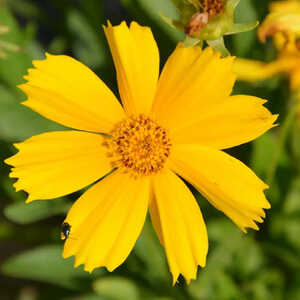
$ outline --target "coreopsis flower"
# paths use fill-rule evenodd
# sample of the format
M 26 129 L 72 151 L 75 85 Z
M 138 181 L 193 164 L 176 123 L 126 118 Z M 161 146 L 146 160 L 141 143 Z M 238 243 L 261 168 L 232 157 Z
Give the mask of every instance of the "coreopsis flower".
M 186 44 L 194 44 L 205 41 L 211 46 L 222 53 L 226 57 L 229 53 L 225 46 L 223 36 L 230 35 L 251 30 L 258 25 L 257 21 L 245 24 L 238 24 L 234 23 L 234 14 L 236 7 L 241 0 L 172 0 L 172 1 L 179 13 L 179 19 L 171 19 L 163 16 L 164 20 L 173 27 L 186 33 L 187 37 Z
M 244 95 L 229 96 L 236 78 L 232 70 L 233 58 L 220 58 L 220 54 L 209 48 L 202 50 L 199 46 L 186 48 L 179 44 L 166 63 L 159 78 L 159 51 L 150 29 L 134 22 L 128 27 L 124 22 L 117 26 L 108 25 L 104 29 L 114 61 L 122 105 L 102 81 L 91 70 L 69 56 L 48 54 L 45 60 L 33 62 L 34 67 L 25 78 L 27 82 L 19 86 L 29 97 L 23 104 L 50 119 L 74 129 L 72 130 L 44 133 L 17 144 L 18 153 L 5 161 L 13 167 L 10 177 L 19 178 L 15 185 L 16 189 L 28 191 L 27 203 L 37 199 L 49 199 L 66 195 L 94 183 L 74 204 L 64 222 L 68 229 L 63 253 L 64 257 L 75 256 L 75 266 L 82 264 L 87 272 L 104 265 L 110 272 L 124 262 L 131 251 L 142 229 L 148 210 L 159 239 L 165 249 L 174 284 L 181 273 L 188 282 L 196 277 L 198 265 L 205 267 L 208 244 L 206 227 L 199 207 L 193 195 L 182 179 L 189 181 L 208 199 L 210 203 L 225 214 L 244 231 L 248 228 L 258 229 L 256 222 L 262 222 L 265 215 L 264 209 L 271 208 L 263 193 L 267 187 L 247 166 L 221 150 L 251 141 L 272 127 L 277 116 L 273 115 L 263 106 L 266 100 Z
M 300 0 L 287 0 L 285 1 L 280 1 L 272 2 L 269 7 L 270 12 L 263 22 L 259 28 L 258 35 L 261 41 L 265 42 L 267 36 L 273 36 L 278 32 L 292 32 L 300 35 Z
M 300 92 L 300 45 L 299 41 L 300 27 L 300 1 L 280 1 L 271 3 L 270 8 L 270 13 L 259 28 L 258 33 L 259 39 L 263 42 L 265 42 L 267 36 L 273 36 L 273 41 L 278 51 L 277 59 L 269 63 L 245 59 L 236 59 L 234 66 L 234 71 L 236 72 L 238 79 L 248 81 L 257 81 L 266 79 L 276 74 L 281 73 L 287 75 L 290 80 L 290 86 L 292 91 Z
M 297 89 L 300 85 L 300 46 L 298 42 L 294 33 L 290 32 L 286 32 L 282 33 L 275 33 L 274 41 L 277 46 L 278 52 L 277 58 L 273 61 L 269 63 L 264 62 L 255 60 L 238 58 L 235 61 L 234 66 L 234 70 L 237 75 L 237 79 L 253 82 L 266 79 L 270 77 L 280 73 L 288 75 L 291 81 L 291 86 L 292 90 Z

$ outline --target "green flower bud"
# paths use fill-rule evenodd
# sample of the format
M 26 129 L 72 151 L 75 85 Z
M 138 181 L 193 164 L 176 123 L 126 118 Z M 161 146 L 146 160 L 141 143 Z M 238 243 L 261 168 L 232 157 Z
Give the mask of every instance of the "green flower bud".
M 234 24 L 234 11 L 240 0 L 171 0 L 179 12 L 180 18 L 174 20 L 163 17 L 165 21 L 173 27 L 186 33 L 187 37 L 186 45 L 194 44 L 205 41 L 210 45 L 221 52 L 224 56 L 229 55 L 229 53 L 224 44 L 223 36 L 234 34 L 251 30 L 258 25 L 258 21 L 246 24 Z

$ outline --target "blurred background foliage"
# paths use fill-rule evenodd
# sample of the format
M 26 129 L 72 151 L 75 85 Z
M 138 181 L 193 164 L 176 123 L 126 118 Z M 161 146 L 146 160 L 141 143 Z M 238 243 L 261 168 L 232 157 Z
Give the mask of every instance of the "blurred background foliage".
M 116 83 L 112 62 L 101 26 L 108 18 L 115 25 L 124 20 L 135 20 L 152 28 L 160 49 L 162 65 L 183 35 L 169 27 L 159 18 L 159 12 L 169 17 L 176 17 L 176 11 L 169 0 L 37 0 L 0 0 L 0 25 L 9 26 L 10 31 L 0 36 L 0 40 L 18 47 L 5 51 L 6 57 L 0 58 L 0 270 L 0 299 L 37 300 L 70 300 L 125 300 L 152 299 L 156 300 L 195 299 L 250 299 L 261 300 L 300 299 L 300 178 L 299 173 L 300 151 L 300 123 L 294 119 L 283 148 L 278 152 L 279 128 L 274 129 L 252 143 L 231 149 L 231 153 L 252 167 L 261 178 L 266 179 L 274 160 L 275 152 L 279 153 L 277 173 L 267 194 L 273 208 L 267 212 L 267 217 L 259 232 L 250 231 L 245 235 L 223 215 L 209 205 L 207 201 L 193 190 L 200 205 L 208 228 L 210 246 L 207 267 L 199 270 L 198 279 L 187 286 L 182 279 L 173 288 L 164 253 L 148 219 L 133 251 L 125 263 L 111 274 L 101 268 L 90 274 L 73 267 L 73 259 L 62 260 L 61 255 L 63 244 L 60 238 L 60 226 L 70 206 L 80 193 L 49 201 L 39 201 L 29 204 L 24 204 L 25 194 L 21 192 L 16 193 L 12 186 L 13 180 L 8 178 L 9 167 L 2 160 L 16 152 L 11 144 L 39 133 L 64 128 L 41 117 L 20 104 L 26 97 L 16 87 L 31 64 L 32 59 L 42 59 L 46 51 L 55 54 L 68 54 L 88 65 L 116 92 Z M 237 83 L 234 92 L 256 95 L 270 100 L 267 105 L 273 113 L 280 113 L 279 123 L 283 122 L 289 109 L 291 97 L 287 82 L 279 76 L 255 84 Z M 276 52 L 270 40 L 264 46 L 257 41 L 256 30 L 226 38 L 226 44 L 233 55 L 269 61 L 275 58 Z M 236 16 L 237 22 L 261 20 L 267 15 L 269 1 L 241 0 Z

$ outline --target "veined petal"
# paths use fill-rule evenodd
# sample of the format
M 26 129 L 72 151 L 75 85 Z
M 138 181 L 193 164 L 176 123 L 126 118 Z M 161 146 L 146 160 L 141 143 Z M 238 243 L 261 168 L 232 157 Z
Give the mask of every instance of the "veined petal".
M 188 283 L 196 277 L 198 265 L 204 267 L 206 263 L 206 257 L 208 249 L 208 241 L 206 227 L 199 207 L 194 197 L 188 188 L 181 179 L 170 170 L 166 170 L 153 177 L 153 187 L 155 196 L 150 207 L 151 217 L 157 232 L 164 245 L 171 272 L 173 276 L 173 284 L 175 284 L 180 273 L 184 276 Z
M 124 21 L 119 26 L 112 26 L 109 22 L 107 27 L 103 27 L 111 50 L 117 74 L 117 78 L 120 94 L 125 110 L 128 114 L 148 113 L 151 108 L 156 89 L 159 72 L 159 52 L 155 40 L 149 27 L 145 27 L 141 26 L 135 22 L 132 22 L 129 28 Z
M 149 178 L 145 178 L 137 180 L 127 175 L 116 171 L 92 187 L 77 200 L 69 212 L 65 221 L 71 225 L 71 233 L 70 238 L 66 241 L 63 254 L 64 257 L 75 255 L 76 259 L 75 265 L 84 264 L 87 271 L 91 271 L 98 267 L 104 266 L 110 271 L 114 270 L 126 259 L 133 247 L 142 229 L 146 217 L 150 192 Z
M 28 98 L 23 104 L 36 111 L 51 120 L 72 128 L 89 131 L 108 133 L 112 128 L 114 124 L 124 118 L 124 112 L 120 104 L 108 87 L 87 67 L 81 63 L 70 57 L 62 55 L 54 55 L 46 54 L 46 59 L 32 62 L 35 68 L 29 70 L 29 74 L 23 77 L 29 82 L 19 85 L 19 88 L 27 94 Z
M 175 129 L 179 126 L 183 125 L 187 122 L 198 119 L 200 114 L 204 114 L 221 103 L 224 99 L 230 95 L 235 80 L 235 76 L 232 70 L 233 57 L 221 59 L 219 53 L 214 51 L 209 47 L 202 51 L 200 47 L 184 47 L 179 44 L 165 65 L 159 80 L 158 88 L 153 106 L 152 113 L 164 127 Z
M 270 204 L 266 199 L 263 192 L 268 186 L 261 181 L 253 172 L 240 161 L 221 151 L 198 145 L 177 145 L 172 148 L 172 152 L 169 161 L 169 167 L 178 174 L 195 186 L 199 191 L 203 195 L 208 199 L 210 203 L 223 212 L 245 232 L 247 227 L 258 230 L 258 227 L 254 221 L 258 222 L 262 222 L 265 215 L 264 209 L 270 208 Z
M 200 115 L 198 121 L 190 124 L 186 127 L 176 130 L 173 134 L 172 140 L 174 143 L 189 144 L 199 144 L 219 149 L 224 149 L 239 145 L 250 141 L 256 138 L 272 127 L 274 122 L 277 118 L 277 115 L 272 115 L 263 105 L 266 101 L 257 97 L 242 95 L 228 97 L 227 101 L 222 103 L 214 110 L 204 115 Z
M 34 136 L 21 143 L 14 144 L 20 152 L 4 161 L 8 164 L 14 166 L 9 176 L 19 180 L 14 184 L 17 190 L 25 190 L 29 195 L 27 202 L 39 199 L 47 199 L 59 197 L 76 191 L 94 182 L 112 170 L 111 166 L 107 156 L 107 149 L 102 144 L 103 139 L 100 135 L 76 131 L 60 131 L 46 133 Z

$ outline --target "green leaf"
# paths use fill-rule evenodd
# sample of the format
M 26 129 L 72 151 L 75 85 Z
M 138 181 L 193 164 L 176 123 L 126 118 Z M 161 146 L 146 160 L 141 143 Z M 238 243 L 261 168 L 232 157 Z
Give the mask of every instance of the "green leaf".
M 216 220 L 208 222 L 208 235 L 211 241 L 214 241 L 215 245 L 214 249 L 210 253 L 210 259 L 208 262 L 208 268 L 228 268 L 230 267 L 241 276 L 246 276 L 257 273 L 262 266 L 264 257 L 260 247 L 252 237 L 250 234 L 246 235 L 234 224 L 228 220 Z M 245 253 L 247 253 L 247 260 L 245 257 Z
M 18 101 L 20 96 L 13 92 L 9 90 L 0 84 L 0 138 L 9 141 L 20 141 L 31 136 L 47 131 L 52 131 L 64 129 L 66 128 L 57 124 L 46 119 L 22 105 Z
M 82 62 L 87 65 L 91 67 L 96 67 L 103 66 L 106 62 L 107 58 L 106 45 L 102 31 L 99 23 L 99 28 L 92 28 L 85 16 L 76 10 L 71 10 L 68 14 L 67 19 L 67 23 L 72 36 L 73 50 L 76 57 Z M 101 40 L 100 37 L 103 37 Z
M 91 277 L 89 273 L 83 271 L 82 268 L 73 268 L 73 259 L 62 259 L 62 246 L 54 245 L 47 245 L 21 253 L 6 260 L 2 266 L 1 270 L 5 275 L 18 278 L 22 278 L 40 281 L 49 283 L 71 289 L 80 290 L 87 286 Z
M 180 40 L 184 40 L 184 33 L 178 31 L 172 28 L 166 23 L 162 19 L 160 16 L 161 14 L 169 18 L 173 19 L 177 19 L 179 15 L 176 9 L 170 1 L 152 0 L 153 1 L 145 0 L 121 0 L 122 4 L 135 16 L 139 19 L 142 24 L 147 24 L 145 21 L 145 17 L 150 20 L 148 24 L 151 24 L 158 26 L 160 30 L 170 38 L 173 42 L 177 42 Z
M 288 244 L 297 249 L 300 249 L 300 242 L 299 238 L 300 234 L 300 200 L 299 202 L 300 194 L 300 178 L 296 178 L 293 182 L 280 211 L 277 215 L 274 215 L 270 222 L 272 233 L 275 237 L 285 240 Z
M 249 289 L 251 297 L 249 298 L 252 299 L 263 300 L 272 298 L 273 299 L 283 299 L 283 290 L 284 276 L 278 270 L 269 268 L 270 269 L 264 270 L 262 268 L 261 272 L 257 273 L 254 281 L 249 284 Z
M 293 129 L 291 139 L 291 144 L 293 153 L 295 156 L 298 162 L 300 162 L 300 123 L 298 119 L 297 119 L 293 127 Z
M 258 176 L 262 177 L 266 175 L 266 171 L 270 164 L 271 164 L 274 152 L 274 150 L 276 147 L 276 140 L 274 135 L 272 132 L 268 131 L 260 137 L 256 139 L 252 142 L 253 148 L 250 165 L 251 165 L 251 167 L 255 172 Z
M 212 40 L 208 40 L 206 41 L 208 44 L 209 45 L 221 53 L 223 57 L 230 56 L 230 52 L 227 49 L 225 45 L 223 37 L 218 38 L 220 39 Z
M 22 15 L 24 17 L 31 18 L 36 17 L 38 16 L 40 12 L 38 6 L 33 3 L 29 0 L 16 1 L 14 0 L 6 0 L 6 2 L 18 15 Z
M 135 300 L 139 300 L 139 292 L 137 287 L 134 282 L 126 278 L 120 277 L 107 277 L 96 280 L 93 284 L 94 289 L 97 294 L 107 300 L 128 300 L 126 299 Z
M 286 265 L 286 266 L 296 270 L 300 270 L 300 258 L 299 251 L 297 252 L 292 249 L 291 249 L 285 244 L 281 242 L 277 243 L 273 242 L 267 240 L 267 241 L 263 243 L 264 248 L 266 252 L 266 255 L 273 257 L 273 261 L 275 259 L 280 261 Z
M 196 281 L 192 281 L 188 288 L 189 293 L 196 299 L 236 299 L 243 300 L 245 299 L 241 293 L 238 284 L 233 281 L 233 279 L 222 270 L 210 269 L 206 268 L 201 271 Z
M 293 217 L 293 216 L 299 220 L 300 223 L 300 219 L 298 219 L 300 212 L 300 200 L 299 202 L 300 196 L 300 177 L 296 177 L 293 181 L 291 185 L 291 188 L 287 196 L 283 205 L 283 212 L 289 217 Z
M 170 273 L 167 266 L 166 261 L 165 254 L 163 248 L 159 243 L 157 236 L 152 227 L 152 225 L 149 219 L 147 219 L 142 233 L 137 241 L 135 246 L 134 251 L 143 262 L 144 263 L 143 270 L 143 275 L 156 283 L 159 280 L 170 282 Z M 151 255 L 148 254 L 151 253 Z
M 31 65 L 31 61 L 27 54 L 23 50 L 18 52 L 7 52 L 7 58 L 3 59 L 0 59 L 0 79 L 4 82 L 12 88 L 13 88 L 22 81 L 22 76 Z M 9 27 L 9 31 L 6 35 L 1 35 L 1 40 L 11 43 L 15 44 L 21 48 L 24 48 L 26 40 L 25 35 L 20 29 L 14 17 L 6 5 L 0 4 L 0 16 L 1 24 L 5 25 Z
M 0 184 L 0 186 L 3 190 L 4 191 L 4 195 L 10 199 L 11 199 L 14 201 L 25 202 L 26 198 L 25 192 L 16 192 L 15 188 L 14 188 L 13 184 L 15 181 L 15 179 L 10 178 L 7 176 L 7 172 L 6 171 L 2 179 L 1 177 Z M 3 164 L 4 166 L 4 161 Z M 1 202 L 1 198 L 0 200 Z
M 241 23 L 241 24 L 246 23 L 252 25 L 249 29 L 255 28 L 257 25 L 256 20 L 259 19 L 258 15 L 255 9 L 254 2 L 251 0 L 244 0 L 240 2 L 235 11 L 235 19 L 236 23 Z M 253 50 L 256 39 L 256 30 L 250 30 L 250 31 L 239 34 L 233 36 L 233 46 L 234 48 L 233 55 L 243 57 Z M 241 26 L 238 24 L 236 24 L 236 26 Z M 243 28 L 239 28 L 239 30 L 241 29 Z
M 246 32 L 252 30 L 257 27 L 259 23 L 258 21 L 256 21 L 249 23 L 237 24 L 233 24 L 231 31 L 227 32 L 226 31 L 226 35 L 232 35 L 234 34 Z
M 14 203 L 5 207 L 4 212 L 5 216 L 10 220 L 16 223 L 21 224 L 28 224 L 53 216 L 59 214 L 65 214 L 69 210 L 70 206 L 69 200 L 61 199 L 55 199 L 50 201 L 44 200 L 35 201 L 28 204 L 24 202 L 20 202 Z
M 81 295 L 77 297 L 72 297 L 72 300 L 107 300 L 106 298 L 102 297 L 101 297 L 95 293 L 91 294 L 87 294 Z

